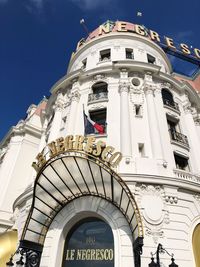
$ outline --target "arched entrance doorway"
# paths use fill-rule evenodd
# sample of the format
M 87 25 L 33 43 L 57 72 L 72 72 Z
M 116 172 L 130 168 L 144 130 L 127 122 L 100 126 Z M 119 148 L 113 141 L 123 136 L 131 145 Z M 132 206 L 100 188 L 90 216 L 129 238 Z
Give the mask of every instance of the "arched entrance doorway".
M 141 217 L 135 200 L 130 190 L 123 180 L 119 176 L 110 166 L 100 159 L 87 154 L 82 151 L 68 151 L 49 159 L 39 172 L 35 180 L 32 206 L 24 228 L 20 243 L 20 247 L 26 254 L 26 259 L 31 262 L 33 256 L 35 264 L 30 266 L 40 266 L 40 259 L 47 232 L 56 215 L 67 205 L 74 200 L 86 196 L 94 196 L 106 200 L 119 209 L 126 219 L 132 233 L 135 262 L 136 267 L 140 266 L 140 256 L 143 243 L 143 230 Z

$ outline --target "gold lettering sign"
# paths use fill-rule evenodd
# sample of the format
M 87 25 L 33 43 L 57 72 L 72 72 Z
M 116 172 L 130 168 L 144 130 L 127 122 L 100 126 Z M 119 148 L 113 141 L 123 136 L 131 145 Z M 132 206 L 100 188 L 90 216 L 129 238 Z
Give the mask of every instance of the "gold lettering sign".
M 42 149 L 44 150 L 42 152 L 38 154 L 36 158 L 38 162 L 33 162 L 33 164 L 32 165 L 37 172 L 45 165 L 48 160 L 49 159 L 54 157 L 61 153 L 73 151 L 82 151 L 104 161 L 105 163 L 109 163 L 111 167 L 116 167 L 120 162 L 122 158 L 122 154 L 119 152 L 113 152 L 116 150 L 111 146 L 106 146 L 106 144 L 102 141 L 98 141 L 96 144 L 96 138 L 92 136 L 87 137 L 79 135 L 74 136 L 70 135 L 69 135 L 64 138 L 65 137 L 61 137 L 52 142 L 48 144 L 47 144 L 46 148 L 47 148 L 49 153 L 46 153 L 46 149 Z
M 78 260 L 81 261 L 112 261 L 114 257 L 114 253 L 113 249 L 67 249 L 66 254 L 65 260 L 72 261 Z

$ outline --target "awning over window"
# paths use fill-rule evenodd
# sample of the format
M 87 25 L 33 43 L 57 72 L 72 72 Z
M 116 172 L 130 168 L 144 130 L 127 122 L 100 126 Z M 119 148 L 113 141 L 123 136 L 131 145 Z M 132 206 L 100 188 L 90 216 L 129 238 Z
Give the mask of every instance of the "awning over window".
M 1 234 L 0 235 L 0 267 L 4 267 L 6 266 L 6 262 L 8 262 L 12 254 L 14 254 L 16 250 L 17 244 L 18 239 L 17 230 L 12 230 L 5 232 Z
M 40 172 L 37 177 L 35 183 L 33 195 L 33 202 L 22 236 L 21 245 L 26 244 L 34 243 L 41 247 L 43 246 L 48 229 L 51 223 L 60 210 L 71 201 L 82 196 L 91 195 L 103 198 L 109 201 L 119 208 L 126 218 L 132 231 L 134 242 L 139 237 L 143 237 L 143 231 L 141 219 L 137 205 L 128 187 L 120 177 L 110 168 L 103 162 L 81 152 L 73 152 L 72 152 L 58 156 L 47 163 Z

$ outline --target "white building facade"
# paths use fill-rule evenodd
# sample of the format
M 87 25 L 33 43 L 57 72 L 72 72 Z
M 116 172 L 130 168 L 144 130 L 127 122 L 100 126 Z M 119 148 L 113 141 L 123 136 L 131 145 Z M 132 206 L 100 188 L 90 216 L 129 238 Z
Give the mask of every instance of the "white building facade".
M 38 106 L 31 105 L 27 113 L 27 118 L 12 128 L 1 142 L 0 169 L 0 227 L 2 234 L 0 256 L 0 266 L 4 266 L 12 249 L 7 244 L 2 248 L 6 229 L 17 229 L 21 255 L 28 266 L 57 267 L 89 266 L 120 267 L 128 266 L 145 267 L 151 262 L 151 252 L 155 253 L 160 243 L 170 254 L 174 253 L 175 263 L 182 267 L 200 267 L 200 248 L 198 244 L 200 236 L 200 167 L 199 160 L 200 138 L 200 100 L 198 92 L 186 78 L 173 73 L 168 57 L 158 44 L 143 34 L 142 27 L 130 23 L 109 21 L 90 34 L 87 40 L 80 42 L 70 61 L 67 74 L 52 87 L 50 99 L 43 99 Z M 95 122 L 103 126 L 104 132 L 86 133 L 83 110 Z M 161 254 L 159 249 L 160 266 L 168 266 L 172 259 L 167 253 Z M 13 257 L 13 262 L 19 261 L 20 255 L 16 253 Z M 130 27 L 136 27 L 136 32 L 129 31 Z M 31 167 L 34 160 L 36 168 Z

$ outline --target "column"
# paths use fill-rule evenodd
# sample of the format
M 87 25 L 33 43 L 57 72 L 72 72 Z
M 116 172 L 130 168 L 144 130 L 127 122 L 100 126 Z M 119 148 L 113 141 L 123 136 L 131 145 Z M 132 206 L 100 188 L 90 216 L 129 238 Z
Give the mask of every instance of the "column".
M 70 110 L 68 123 L 67 128 L 67 134 L 75 134 L 75 125 L 77 118 L 77 113 L 80 97 L 79 88 L 79 84 L 77 80 L 74 80 L 71 92 L 71 105 Z
M 146 83 L 144 88 L 146 97 L 147 109 L 149 126 L 150 136 L 151 141 L 152 151 L 153 158 L 158 159 L 163 159 L 163 155 L 162 150 L 161 141 L 159 129 L 159 126 L 157 118 L 155 105 L 154 100 L 154 90 L 156 89 L 154 84 Z
M 52 123 L 48 140 L 48 144 L 49 143 L 59 137 L 60 129 L 62 121 L 62 114 L 64 106 L 64 101 L 63 96 L 61 92 L 59 92 L 57 98 L 53 107 L 54 111 L 54 117 Z
M 165 167 L 170 166 L 170 168 L 168 168 L 168 172 L 172 170 L 174 164 L 174 160 L 172 156 L 173 154 L 173 152 L 170 140 L 169 132 L 168 128 L 166 115 L 166 111 L 163 107 L 163 102 L 162 98 L 161 89 L 160 87 L 157 87 L 154 92 L 154 100 L 156 113 L 156 117 L 158 125 L 158 128 L 161 146 L 162 154 L 162 158 L 163 160 L 162 165 L 163 163 Z
M 200 142 L 197 133 L 194 120 L 192 115 L 193 109 L 190 104 L 185 106 L 184 105 L 185 117 L 185 123 L 188 135 L 189 146 L 190 146 L 191 161 L 190 161 L 194 169 L 193 172 L 195 172 L 195 173 L 200 171 L 199 162 L 199 153 L 196 152 L 199 151 L 195 148 L 199 148 L 200 150 Z
M 121 78 L 119 87 L 120 99 L 120 139 L 121 149 L 120 149 L 124 157 L 131 157 L 132 155 L 131 133 L 130 124 L 129 105 L 129 93 L 130 85 L 128 81 L 127 83 L 128 73 L 124 71 L 121 74 Z

